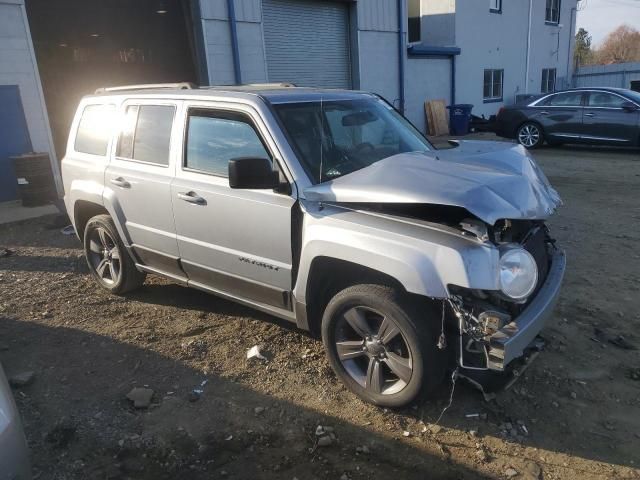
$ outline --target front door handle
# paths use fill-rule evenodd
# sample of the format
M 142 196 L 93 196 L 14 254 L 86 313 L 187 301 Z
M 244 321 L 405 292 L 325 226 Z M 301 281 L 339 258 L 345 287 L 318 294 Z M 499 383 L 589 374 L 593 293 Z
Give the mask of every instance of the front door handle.
M 549 112 L 545 111 L 541 111 L 540 114 L 541 115 L 549 115 Z
M 122 188 L 130 188 L 131 184 L 123 178 L 121 177 L 116 177 L 118 178 L 111 179 L 110 182 L 115 185 Z
M 595 113 L 585 113 L 584 116 L 590 117 L 594 117 L 595 115 Z
M 195 192 L 191 191 L 189 192 L 179 192 L 178 194 L 178 198 L 189 203 L 195 204 L 198 205 L 204 205 L 206 204 L 206 200 L 202 197 L 198 196 Z

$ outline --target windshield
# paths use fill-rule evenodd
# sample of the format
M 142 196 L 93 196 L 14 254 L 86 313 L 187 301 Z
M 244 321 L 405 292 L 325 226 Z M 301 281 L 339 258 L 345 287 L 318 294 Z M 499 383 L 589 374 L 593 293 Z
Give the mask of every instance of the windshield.
M 427 140 L 405 119 L 388 104 L 379 99 L 365 98 L 354 100 L 349 100 L 278 104 L 274 107 L 299 158 L 314 184 L 330 180 L 363 168 L 383 159 L 400 153 L 411 152 L 425 152 L 432 149 Z

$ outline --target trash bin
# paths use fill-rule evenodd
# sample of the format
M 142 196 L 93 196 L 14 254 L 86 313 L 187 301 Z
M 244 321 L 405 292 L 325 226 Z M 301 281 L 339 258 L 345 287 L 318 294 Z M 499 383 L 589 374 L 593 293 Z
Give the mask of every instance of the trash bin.
M 455 104 L 447 107 L 449 111 L 450 121 L 450 129 L 452 134 L 457 135 L 464 135 L 469 133 L 469 127 L 473 105 L 471 104 Z

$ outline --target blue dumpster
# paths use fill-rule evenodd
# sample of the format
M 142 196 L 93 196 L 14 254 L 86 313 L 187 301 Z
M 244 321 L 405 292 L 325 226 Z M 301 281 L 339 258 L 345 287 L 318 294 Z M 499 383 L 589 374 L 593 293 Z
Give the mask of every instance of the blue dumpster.
M 471 104 L 454 104 L 447 107 L 449 109 L 450 121 L 450 130 L 453 135 L 464 135 L 469 133 L 469 127 L 473 105 Z

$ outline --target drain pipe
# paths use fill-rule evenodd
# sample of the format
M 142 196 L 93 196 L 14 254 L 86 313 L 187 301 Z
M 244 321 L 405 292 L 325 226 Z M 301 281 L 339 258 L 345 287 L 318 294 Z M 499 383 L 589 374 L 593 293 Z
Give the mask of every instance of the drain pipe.
M 524 94 L 528 93 L 530 62 L 530 56 L 531 36 L 532 18 L 533 0 L 529 0 L 528 30 L 527 35 L 526 58 L 526 67 L 524 89 Z
M 398 45 L 399 47 L 398 52 L 399 56 L 398 61 L 399 87 L 399 110 L 403 115 L 405 111 L 405 58 L 406 52 L 404 30 L 404 4 L 405 0 L 397 0 L 398 31 Z
M 242 80 L 240 68 L 240 63 L 238 43 L 238 39 L 235 10 L 234 0 L 227 0 L 228 15 L 229 21 L 231 42 L 233 61 L 235 83 L 239 85 L 242 84 Z
M 574 41 L 574 13 L 577 17 L 577 7 L 573 7 L 571 10 L 569 29 L 569 41 L 567 51 L 567 66 L 566 83 L 567 87 L 573 86 L 573 77 L 570 78 L 571 66 L 571 55 L 572 45 Z

